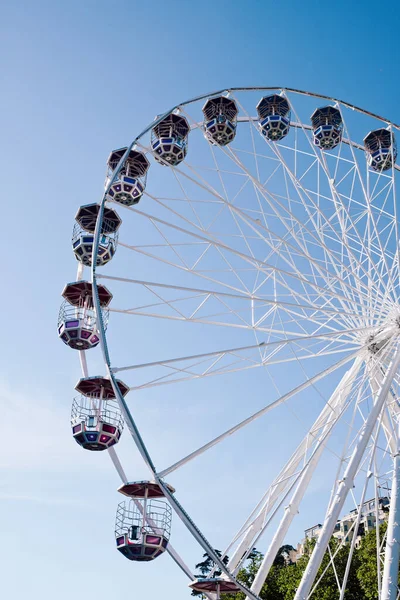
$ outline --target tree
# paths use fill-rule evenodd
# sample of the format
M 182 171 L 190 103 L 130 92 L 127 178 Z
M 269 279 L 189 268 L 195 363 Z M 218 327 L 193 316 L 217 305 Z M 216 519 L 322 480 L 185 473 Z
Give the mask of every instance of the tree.
M 359 565 L 357 571 L 357 576 L 365 597 L 368 600 L 373 600 L 378 599 L 377 572 L 376 530 L 374 529 L 365 535 L 358 551 L 359 559 Z M 379 529 L 381 544 L 384 538 L 388 523 L 384 522 Z M 382 547 L 382 552 L 385 546 L 385 541 Z
M 274 560 L 273 565 L 276 566 L 285 566 L 293 563 L 292 562 L 292 561 L 289 554 L 295 550 L 293 546 L 287 544 L 282 546 L 281 546 Z
M 299 584 L 316 542 L 312 540 L 308 540 L 305 545 L 304 555 L 295 563 L 290 561 L 289 552 L 293 550 L 291 546 L 283 546 L 279 551 L 259 595 L 262 600 L 293 600 Z M 332 555 L 336 553 L 334 561 L 335 571 L 331 565 L 329 552 L 325 553 L 315 581 L 321 580 L 312 596 L 313 600 L 337 600 L 339 594 L 336 573 L 340 582 L 343 580 L 350 548 L 348 544 L 339 548 L 339 541 L 332 537 L 330 544 L 330 550 Z M 346 600 L 365 600 L 365 596 L 360 586 L 357 576 L 357 569 L 359 565 L 357 553 L 354 553 L 347 583 L 345 596 Z M 238 572 L 238 579 L 250 588 L 264 556 L 259 551 L 253 551 L 244 567 Z M 224 595 L 224 600 L 244 600 L 245 596 L 242 592 L 235 595 Z
M 237 579 L 247 587 L 250 588 L 259 569 L 264 555 L 254 548 L 249 555 L 245 564 L 238 574 Z M 283 600 L 283 596 L 281 595 L 277 585 L 277 576 L 282 566 L 272 566 L 267 578 L 260 593 L 261 600 Z M 226 595 L 223 596 L 224 600 L 244 600 L 246 595 L 242 592 Z M 277 558 L 284 555 L 284 551 L 277 553 Z M 281 564 L 280 557 L 277 562 Z
M 330 562 L 329 550 L 325 553 L 316 577 L 315 584 L 321 577 L 321 580 L 312 596 L 313 600 L 337 600 L 339 594 L 336 574 L 341 584 L 343 580 L 350 549 L 350 545 L 344 545 L 339 548 L 340 542 L 335 538 L 331 538 L 329 545 L 330 551 L 333 556 L 336 553 L 334 560 L 335 571 Z M 295 563 L 280 570 L 278 581 L 278 586 L 284 600 L 292 600 L 295 594 L 316 542 L 315 540 L 306 540 L 304 555 Z M 354 553 L 346 586 L 345 596 L 346 600 L 364 600 L 365 597 L 361 589 L 357 576 L 357 569 L 359 565 L 357 553 Z
M 198 579 L 204 578 L 210 575 L 215 566 L 214 560 L 210 557 L 208 553 L 203 554 L 203 560 L 195 565 L 195 569 L 200 571 L 200 574 L 195 574 L 195 577 Z M 213 573 L 213 577 L 219 577 L 221 574 L 221 570 L 217 567 Z M 204 595 L 200 592 L 192 589 L 191 595 L 204 597 Z M 222 562 L 226 565 L 229 559 L 228 556 L 223 556 Z M 221 551 L 215 549 L 214 552 L 221 558 L 222 554 Z
M 279 550 L 259 595 L 262 600 L 293 600 L 302 577 L 316 543 L 315 539 L 305 541 L 304 553 L 294 564 L 290 559 L 290 553 L 294 548 L 289 545 L 283 545 Z M 359 549 L 354 549 L 345 591 L 345 600 L 378 600 L 376 536 L 376 530 L 372 530 L 363 537 Z M 323 558 L 315 582 L 317 586 L 312 595 L 312 600 L 337 600 L 339 596 L 338 582 L 342 584 L 350 552 L 350 544 L 341 545 L 338 539 L 332 537 L 329 544 L 329 548 Z M 237 579 L 250 589 L 264 556 L 254 548 L 237 575 Z M 211 558 L 205 553 L 204 560 L 196 565 L 196 569 L 200 569 L 200 576 L 207 576 L 215 566 Z M 228 594 L 223 596 L 224 600 L 245 600 L 245 593 L 239 592 L 235 594 Z M 381 552 L 385 547 L 384 541 L 387 524 L 383 523 L 380 527 Z M 334 569 L 330 560 L 330 555 L 334 556 Z M 225 555 L 223 560 L 226 565 L 229 560 Z M 215 576 L 219 576 L 221 571 L 215 570 Z M 200 595 L 198 592 L 192 595 Z M 220 552 L 216 551 L 220 557 Z

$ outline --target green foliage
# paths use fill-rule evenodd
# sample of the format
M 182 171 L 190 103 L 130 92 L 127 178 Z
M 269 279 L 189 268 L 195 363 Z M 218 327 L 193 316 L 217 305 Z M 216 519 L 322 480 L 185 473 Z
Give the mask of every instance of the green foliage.
M 337 600 L 338 596 L 338 592 L 337 577 L 341 583 L 344 577 L 345 571 L 350 549 L 349 545 L 339 547 L 340 545 L 336 538 L 331 538 L 329 545 L 330 553 L 327 551 L 324 556 L 316 578 L 315 583 L 319 582 L 312 596 L 314 600 Z M 280 582 L 280 589 L 285 591 L 284 600 L 291 600 L 293 597 L 306 567 L 315 544 L 315 540 L 307 540 L 304 555 L 299 559 L 295 565 L 289 566 L 283 576 L 283 582 Z M 352 562 L 346 587 L 345 600 L 364 600 L 364 596 L 360 591 L 360 587 L 357 578 L 358 556 L 355 552 Z M 330 562 L 330 554 L 334 556 L 335 571 Z
M 241 582 L 250 589 L 264 556 L 254 548 L 248 558 L 244 567 L 239 572 L 237 578 Z M 277 577 L 282 566 L 272 566 L 265 583 L 261 591 L 260 596 L 263 600 L 283 600 L 284 596 L 281 595 L 277 582 Z M 245 600 L 245 594 L 241 592 L 234 594 L 224 594 L 223 599 L 226 600 Z M 277 563 L 283 565 L 279 557 L 280 557 L 286 553 L 287 546 L 283 546 L 279 551 L 277 555 Z
M 367 533 L 358 552 L 359 556 L 359 566 L 357 572 L 358 579 L 365 598 L 368 600 L 373 600 L 378 599 L 377 570 L 377 548 L 376 531 L 375 529 Z M 385 521 L 379 528 L 380 543 L 383 551 L 385 547 L 385 543 L 381 544 L 387 528 L 387 524 Z
M 198 579 L 204 578 L 210 575 L 213 568 L 214 568 L 215 564 L 211 557 L 206 552 L 203 556 L 203 560 L 195 565 L 196 570 L 201 572 L 194 575 Z M 198 591 L 192 590 L 191 595 L 194 596 L 198 596 L 202 598 L 206 598 L 202 593 Z M 213 573 L 213 577 L 218 577 L 221 575 L 221 571 L 218 567 Z M 223 556 L 222 562 L 226 565 L 229 560 L 227 556 Z M 221 558 L 222 552 L 214 548 L 214 552 Z
M 262 600 L 293 600 L 297 589 L 316 542 L 308 539 L 305 544 L 304 553 L 294 564 L 290 559 L 290 553 L 294 548 L 289 545 L 282 546 L 279 550 L 265 582 L 259 595 Z M 378 600 L 377 571 L 376 530 L 372 530 L 364 536 L 359 548 L 354 550 L 345 591 L 345 600 Z M 337 580 L 342 584 L 350 551 L 350 544 L 341 546 L 337 538 L 331 538 L 329 549 L 325 554 L 317 575 L 315 583 L 319 582 L 312 596 L 312 600 L 337 600 L 339 596 Z M 263 555 L 254 548 L 236 578 L 250 589 L 252 584 L 263 559 Z M 204 555 L 205 560 L 195 566 L 205 575 L 211 571 L 213 564 L 207 555 Z M 223 600 L 245 600 L 245 594 L 240 592 L 236 594 L 223 594 Z M 387 526 L 385 522 L 380 527 L 379 533 L 381 546 Z M 334 556 L 334 569 L 330 563 L 330 555 Z M 229 558 L 224 557 L 225 565 Z
M 273 565 L 276 566 L 282 567 L 291 564 L 292 562 L 290 558 L 290 553 L 295 550 L 293 546 L 289 545 L 285 545 L 281 546 L 274 560 Z

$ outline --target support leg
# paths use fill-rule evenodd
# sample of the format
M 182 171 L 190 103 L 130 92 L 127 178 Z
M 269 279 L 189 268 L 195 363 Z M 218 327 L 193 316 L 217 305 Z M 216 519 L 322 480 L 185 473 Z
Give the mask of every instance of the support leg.
M 391 496 L 390 508 L 388 524 L 386 546 L 383 575 L 382 580 L 382 589 L 381 600 L 396 600 L 398 593 L 399 552 L 400 536 L 400 449 L 399 444 L 400 432 L 399 430 L 397 451 L 393 458 L 393 472 Z
M 365 422 L 359 438 L 350 459 L 342 480 L 339 485 L 337 491 L 328 511 L 325 521 L 318 539 L 295 596 L 295 600 L 307 600 L 313 583 L 337 521 L 350 488 L 353 484 L 357 470 L 366 448 L 376 422 L 381 412 L 394 377 L 400 365 L 400 350 L 397 346 L 389 369 L 385 375 L 379 393 L 368 417 Z
M 345 374 L 330 398 L 328 405 L 332 408 L 331 413 L 319 437 L 317 446 L 311 459 L 299 482 L 274 536 L 261 564 L 253 583 L 251 589 L 254 593 L 259 594 L 278 551 L 282 545 L 288 530 L 295 516 L 298 512 L 299 506 L 325 447 L 326 442 L 331 433 L 333 425 L 333 421 L 337 418 L 351 390 L 352 385 L 360 367 L 360 359 L 356 359 L 353 365 Z

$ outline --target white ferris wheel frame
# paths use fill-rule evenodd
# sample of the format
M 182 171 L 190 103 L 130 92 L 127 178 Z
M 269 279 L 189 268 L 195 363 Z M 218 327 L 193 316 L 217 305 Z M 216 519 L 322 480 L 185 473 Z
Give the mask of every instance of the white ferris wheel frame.
M 97 287 L 97 280 L 96 261 L 92 261 L 91 274 L 94 304 L 99 332 L 101 350 L 112 387 L 130 433 L 143 459 L 173 508 L 195 539 L 226 577 L 237 584 L 247 597 L 256 600 L 275 556 L 296 513 L 333 427 L 346 407 L 352 385 L 359 378 L 361 382 L 368 377 L 375 396 L 373 406 L 364 423 L 358 442 L 354 446 L 342 481 L 330 503 L 322 531 L 294 599 L 305 600 L 313 593 L 313 583 L 336 522 L 353 481 L 360 468 L 365 451 L 372 438 L 375 448 L 379 434 L 374 434 L 377 422 L 383 427 L 394 462 L 392 485 L 392 497 L 383 574 L 378 570 L 378 585 L 382 600 L 398 598 L 397 581 L 398 549 L 400 514 L 400 481 L 399 436 L 392 425 L 399 417 L 399 409 L 391 388 L 400 363 L 400 349 L 396 330 L 388 328 L 379 332 L 373 340 L 380 345 L 377 358 L 369 356 L 367 345 L 352 348 L 349 354 L 265 407 L 174 464 L 158 472 L 117 384 L 116 373 L 129 369 L 150 367 L 156 365 L 172 365 L 186 361 L 200 365 L 203 360 L 211 359 L 213 367 L 222 357 L 231 356 L 240 363 L 248 361 L 246 369 L 259 365 L 242 354 L 262 348 L 270 353 L 260 364 L 272 364 L 276 348 L 296 341 L 296 336 L 277 342 L 261 342 L 253 345 L 224 349 L 209 353 L 183 357 L 141 365 L 113 367 L 110 358 Z M 228 549 L 236 548 L 226 566 L 163 480 L 165 476 L 288 399 L 351 361 L 352 363 L 303 441 L 233 539 Z M 143 137 L 166 116 L 178 110 L 184 115 L 186 105 L 217 95 L 251 91 L 290 93 L 326 100 L 382 121 L 390 128 L 399 130 L 400 126 L 369 112 L 330 97 L 288 88 L 264 87 L 246 87 L 226 89 L 199 96 L 176 106 L 159 117 L 132 141 L 107 184 L 100 206 L 94 236 L 93 256 L 97 256 L 100 240 L 102 219 L 108 191 L 117 178 L 125 160 L 133 148 L 146 148 L 142 144 Z M 239 567 L 278 510 L 289 497 L 290 500 L 251 588 L 244 586 L 236 577 Z M 167 551 L 191 581 L 195 576 L 170 544 Z M 128 481 L 115 449 L 111 447 L 108 451 L 123 484 Z M 209 366 L 199 373 L 183 370 L 182 380 L 213 375 Z M 356 536 L 353 537 L 344 583 L 338 583 L 341 599 L 343 598 Z M 172 289 L 200 294 L 213 293 L 203 288 L 185 288 L 171 285 Z M 109 277 L 105 278 L 158 287 L 166 284 Z M 343 337 L 358 330 L 348 313 L 348 329 L 340 332 Z M 88 376 L 85 352 L 81 350 L 80 357 L 83 375 Z M 334 332 L 309 335 L 310 339 L 338 337 Z M 357 150 L 362 150 L 363 146 L 344 137 L 342 142 Z M 359 521 L 368 478 L 366 482 L 357 516 L 356 527 Z M 315 444 L 307 460 L 306 453 L 312 439 Z M 238 118 L 238 123 L 257 119 L 248 116 Z M 158 219 L 137 208 L 136 212 L 153 219 Z M 394 171 L 400 171 L 400 165 L 394 165 L 392 179 L 394 191 Z M 263 298 L 263 302 L 274 306 L 277 301 Z M 334 311 L 327 306 L 323 309 L 328 317 Z M 394 277 L 393 270 L 386 263 L 387 274 Z M 373 451 L 371 451 L 368 474 L 372 469 Z M 78 269 L 78 279 L 82 278 L 83 268 L 81 264 Z M 235 291 L 228 291 L 225 296 L 235 298 Z M 253 177 L 253 184 L 259 188 L 263 185 Z M 305 130 L 311 129 L 310 125 L 301 123 L 300 127 Z M 382 410 L 386 402 L 390 408 L 388 412 Z M 192 122 L 191 130 L 202 125 Z M 383 372 L 379 360 L 381 356 L 385 367 Z M 191 234 L 197 239 L 201 239 L 201 234 Z M 380 247 L 385 262 L 385 248 Z M 323 154 L 318 157 L 323 167 Z M 301 281 L 302 275 L 299 271 L 296 275 Z M 232 369 L 224 372 L 236 371 L 234 362 Z M 155 381 L 152 385 L 167 383 Z M 336 191 L 332 183 L 332 196 Z M 381 296 L 382 305 L 387 298 Z M 298 121 L 290 124 L 299 127 Z M 334 567 L 334 556 L 330 563 Z M 343 244 L 349 243 L 344 237 Z M 395 214 L 397 238 L 397 218 Z

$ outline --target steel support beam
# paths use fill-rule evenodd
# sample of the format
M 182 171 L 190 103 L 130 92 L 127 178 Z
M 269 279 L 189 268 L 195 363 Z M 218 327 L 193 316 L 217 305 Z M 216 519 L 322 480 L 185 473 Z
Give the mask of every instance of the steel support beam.
M 353 485 L 355 476 L 360 463 L 377 421 L 382 410 L 391 386 L 393 379 L 396 374 L 400 364 L 400 350 L 396 344 L 396 349 L 390 367 L 384 376 L 381 388 L 374 404 L 364 424 L 359 437 L 349 461 L 342 480 L 339 484 L 334 498 L 328 510 L 325 521 L 303 576 L 296 593 L 294 600 L 307 600 L 313 583 L 333 532 L 336 523 L 339 517 L 349 490 Z
M 306 491 L 323 452 L 327 441 L 332 431 L 334 424 L 340 414 L 351 391 L 353 383 L 360 369 L 361 359 L 357 358 L 350 369 L 346 372 L 333 393 L 327 405 L 332 409 L 319 436 L 318 442 L 310 461 L 303 473 L 288 506 L 286 507 L 285 512 L 261 564 L 250 590 L 259 595 L 259 594 L 278 551 L 282 545 L 289 528 L 296 514 L 298 513 L 300 504 Z
M 400 446 L 399 442 L 400 434 L 399 430 L 397 440 L 397 451 L 393 457 L 393 473 L 391 495 L 390 508 L 388 524 L 382 584 L 381 600 L 396 600 L 398 596 L 399 551 L 400 537 Z

